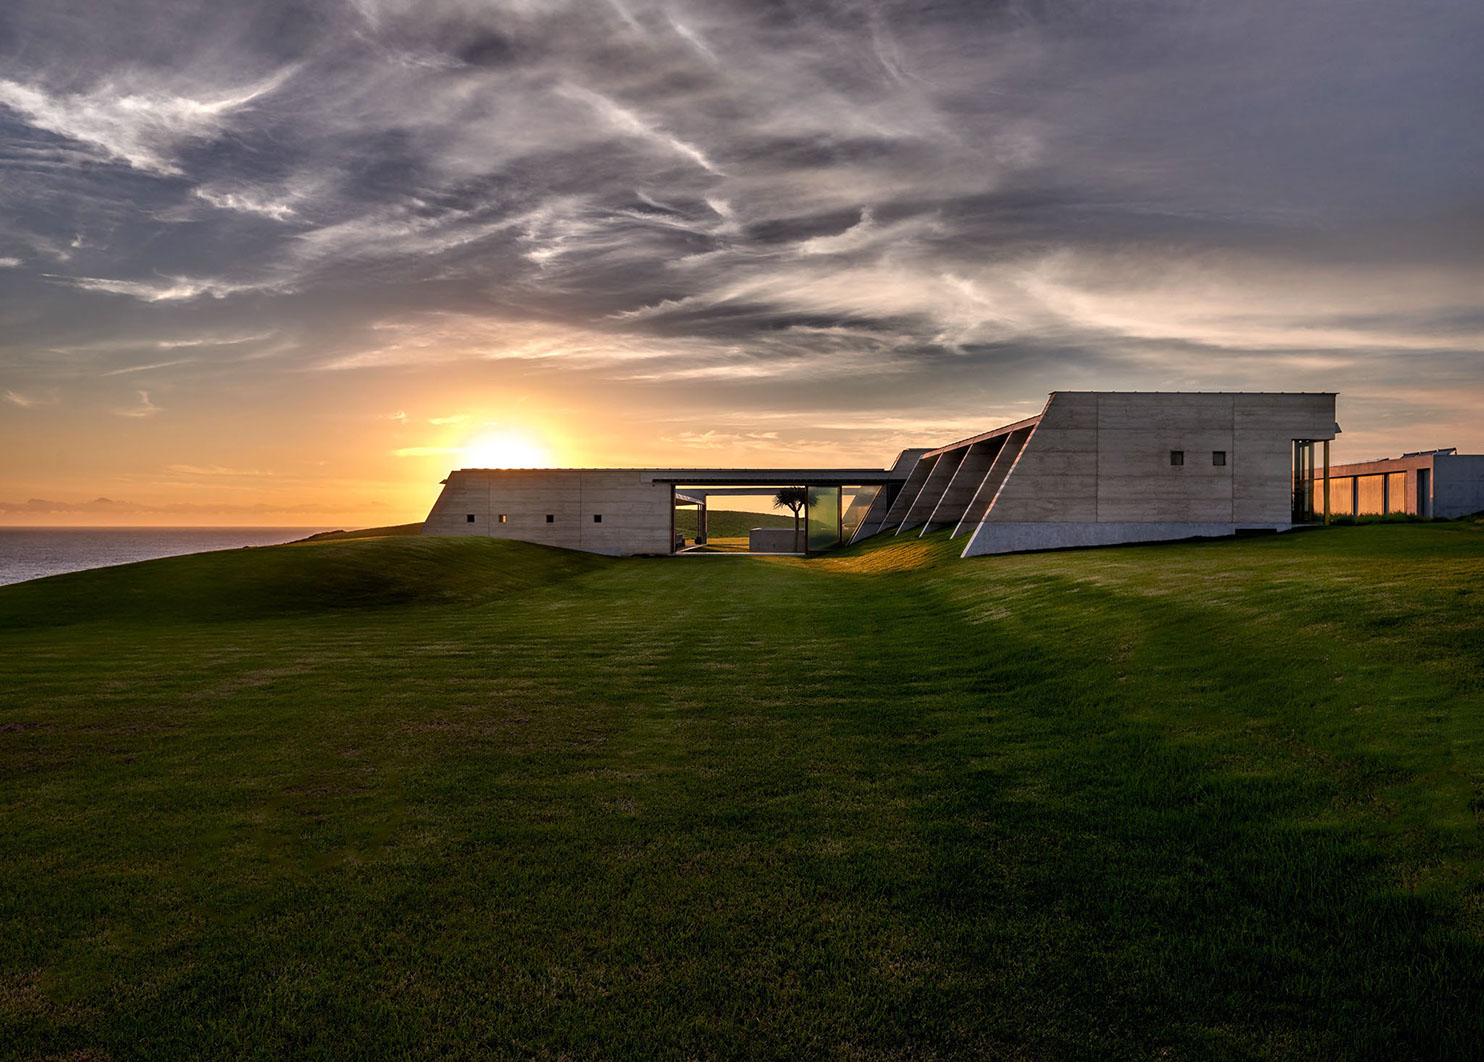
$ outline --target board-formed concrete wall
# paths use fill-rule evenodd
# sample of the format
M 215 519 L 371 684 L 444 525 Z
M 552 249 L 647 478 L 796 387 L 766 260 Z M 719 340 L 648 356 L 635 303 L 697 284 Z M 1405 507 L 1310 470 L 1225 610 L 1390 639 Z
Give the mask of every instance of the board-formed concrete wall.
M 1436 456 L 1434 464 L 1433 491 L 1433 514 L 1440 517 L 1455 518 L 1484 511 L 1484 455 L 1469 455 L 1453 454 Z
M 673 490 L 669 483 L 646 482 L 637 469 L 565 470 L 474 470 L 452 471 L 423 527 L 422 534 L 449 535 L 475 535 L 518 540 L 612 555 L 662 554 L 673 550 Z
M 973 531 L 964 556 L 1020 550 L 1230 534 L 1242 529 L 1285 530 L 1291 526 L 1293 440 L 1326 440 L 1335 436 L 1334 394 L 1054 392 Z M 1172 463 L 1172 452 L 1182 454 L 1181 464 Z

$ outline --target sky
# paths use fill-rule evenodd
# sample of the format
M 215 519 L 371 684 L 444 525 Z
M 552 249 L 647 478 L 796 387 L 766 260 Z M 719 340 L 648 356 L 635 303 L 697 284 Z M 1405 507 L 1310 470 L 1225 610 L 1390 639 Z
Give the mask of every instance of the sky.
M 1052 389 L 1339 391 L 1338 461 L 1448 445 L 1484 453 L 1484 5 L 1474 0 L 1084 0 L 920 2 L 721 0 L 7 0 L 0 8 L 0 523 L 386 524 L 422 518 L 449 468 L 487 466 L 886 466 L 902 447 L 940 444 L 1037 413 Z

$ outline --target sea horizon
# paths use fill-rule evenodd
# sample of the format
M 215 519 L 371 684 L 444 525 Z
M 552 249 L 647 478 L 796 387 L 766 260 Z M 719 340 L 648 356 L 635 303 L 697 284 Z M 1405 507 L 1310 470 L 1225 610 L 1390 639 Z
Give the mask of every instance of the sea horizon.
M 336 528 L 322 525 L 236 525 L 0 525 L 0 586 L 75 572 L 188 554 L 238 548 L 283 544 Z

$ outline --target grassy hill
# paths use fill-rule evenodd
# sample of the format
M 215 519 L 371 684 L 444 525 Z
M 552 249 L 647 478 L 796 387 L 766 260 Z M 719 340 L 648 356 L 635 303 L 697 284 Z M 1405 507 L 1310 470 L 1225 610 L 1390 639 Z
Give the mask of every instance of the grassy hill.
M 413 536 L 420 534 L 423 526 L 422 521 L 407 524 L 350 530 L 340 530 L 319 532 L 292 544 L 311 543 L 356 539 Z
M 760 527 L 794 527 L 793 517 L 786 512 L 778 513 L 759 513 L 723 510 L 708 510 L 707 523 L 709 538 L 746 538 L 750 529 Z M 695 538 L 697 526 L 697 514 L 695 508 L 677 508 L 675 514 L 676 531 L 684 535 L 688 541 Z
M 348 540 L 180 557 L 0 588 L 0 1057 L 986 1058 L 1475 1058 L 1484 995 L 1484 526 L 1462 523 L 1347 527 L 1253 540 L 956 560 L 959 541 L 884 538 L 821 559 L 604 559 L 486 538 Z

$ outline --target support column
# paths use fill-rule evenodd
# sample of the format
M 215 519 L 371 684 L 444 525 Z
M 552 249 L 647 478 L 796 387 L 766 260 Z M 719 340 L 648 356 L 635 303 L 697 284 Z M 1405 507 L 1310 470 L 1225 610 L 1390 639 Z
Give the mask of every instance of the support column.
M 1331 517 L 1330 470 L 1330 440 L 1323 440 L 1324 486 L 1323 490 L 1324 508 L 1324 524 L 1329 526 Z

